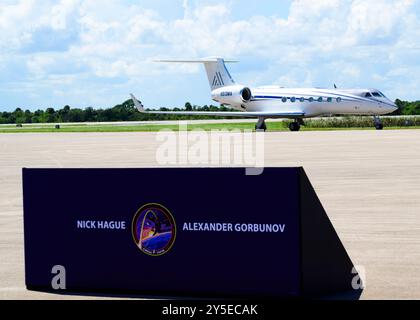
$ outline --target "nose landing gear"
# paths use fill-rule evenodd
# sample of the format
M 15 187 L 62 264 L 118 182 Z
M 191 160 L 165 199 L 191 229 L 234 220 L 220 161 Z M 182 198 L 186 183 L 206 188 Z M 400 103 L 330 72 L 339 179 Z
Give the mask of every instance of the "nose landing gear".
M 380 116 L 374 116 L 374 125 L 377 131 L 378 130 L 383 130 L 384 127 L 382 122 L 380 118 L 378 117 Z

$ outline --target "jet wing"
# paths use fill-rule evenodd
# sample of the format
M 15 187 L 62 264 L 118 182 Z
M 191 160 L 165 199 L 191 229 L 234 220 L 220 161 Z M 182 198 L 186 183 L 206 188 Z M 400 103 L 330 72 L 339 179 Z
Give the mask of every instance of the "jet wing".
M 143 113 L 154 114 L 163 114 L 186 115 L 194 115 L 198 116 L 202 115 L 207 116 L 233 117 L 256 117 L 279 118 L 299 118 L 304 116 L 306 114 L 303 112 L 290 111 L 272 112 L 265 112 L 261 111 L 255 112 L 240 112 L 242 111 L 234 112 L 229 111 L 223 112 L 217 112 L 195 111 L 145 111 L 143 106 L 141 102 L 136 99 L 134 95 L 131 94 L 131 97 L 135 105 L 139 112 Z
M 204 112 L 198 111 L 194 112 L 184 111 L 144 111 L 141 113 L 154 114 L 164 114 L 185 115 L 208 116 L 231 117 L 256 117 L 279 118 L 296 118 L 303 117 L 305 113 L 299 112 L 239 112 Z

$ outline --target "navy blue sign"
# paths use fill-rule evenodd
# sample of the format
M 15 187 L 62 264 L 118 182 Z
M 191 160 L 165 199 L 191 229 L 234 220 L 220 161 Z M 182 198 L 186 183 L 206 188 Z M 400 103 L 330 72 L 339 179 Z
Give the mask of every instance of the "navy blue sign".
M 302 290 L 302 265 L 314 266 L 308 281 L 319 276 L 318 269 L 322 269 L 313 250 L 307 250 L 315 257 L 310 261 L 302 256 L 302 227 L 309 236 L 310 230 L 320 220 L 313 214 L 309 216 L 316 222 L 301 223 L 301 168 L 266 168 L 261 176 L 246 176 L 244 168 L 172 169 L 155 168 L 149 169 L 23 169 L 26 285 L 29 289 L 52 290 L 53 266 L 65 267 L 66 290 L 75 291 L 139 292 L 162 295 L 259 296 L 300 295 Z M 306 244 L 316 242 L 306 235 Z M 321 239 L 324 232 L 320 232 L 313 239 Z M 332 237 L 325 246 L 335 241 Z
M 244 169 L 156 169 L 23 169 L 26 281 L 29 288 L 51 289 L 52 268 L 57 265 L 64 266 L 66 271 L 66 287 L 70 290 L 99 290 L 152 292 L 160 294 L 283 295 L 299 295 L 299 206 L 297 169 L 266 169 L 261 176 L 246 176 Z

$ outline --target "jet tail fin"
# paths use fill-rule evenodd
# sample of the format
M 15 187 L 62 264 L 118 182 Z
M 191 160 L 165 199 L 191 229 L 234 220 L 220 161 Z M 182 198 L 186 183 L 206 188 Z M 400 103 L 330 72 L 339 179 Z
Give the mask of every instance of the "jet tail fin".
M 212 91 L 221 87 L 233 85 L 236 84 L 226 67 L 225 63 L 233 63 L 238 61 L 230 60 L 225 60 L 222 58 L 216 57 L 208 58 L 192 60 L 155 60 L 158 62 L 183 63 L 199 63 L 203 64 L 206 70 L 207 75 L 210 87 Z

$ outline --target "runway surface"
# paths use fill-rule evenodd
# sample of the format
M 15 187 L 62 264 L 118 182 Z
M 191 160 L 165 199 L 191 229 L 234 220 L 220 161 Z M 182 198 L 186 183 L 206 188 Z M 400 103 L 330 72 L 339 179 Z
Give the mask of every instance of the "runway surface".
M 366 271 L 366 287 L 361 299 L 420 299 L 420 130 L 370 131 L 284 132 L 265 134 L 265 166 L 304 166 L 306 171 L 353 262 L 364 267 Z M 0 134 L 0 299 L 23 299 L 30 298 L 48 299 L 79 298 L 26 291 L 24 284 L 23 237 L 21 167 L 133 167 L 156 166 L 155 152 L 160 143 L 156 141 L 156 133 L 77 133 L 61 134 Z

